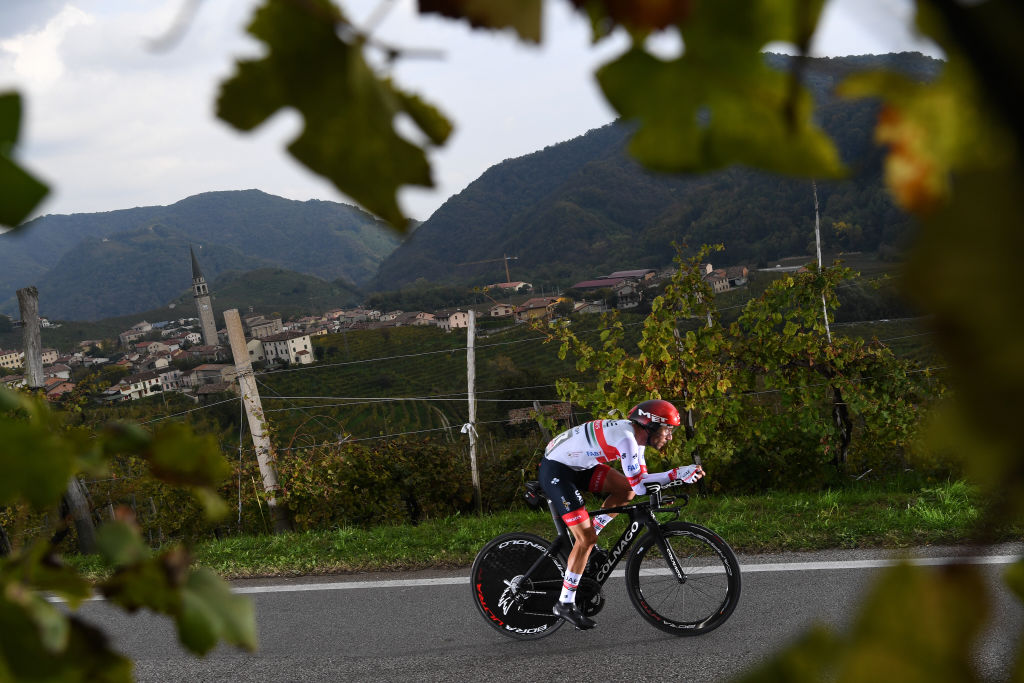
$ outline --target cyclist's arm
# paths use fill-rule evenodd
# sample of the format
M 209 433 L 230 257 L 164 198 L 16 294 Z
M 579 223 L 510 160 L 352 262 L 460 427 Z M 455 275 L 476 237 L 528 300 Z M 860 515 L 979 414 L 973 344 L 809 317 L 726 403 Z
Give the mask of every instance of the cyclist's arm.
M 701 467 L 697 465 L 690 465 L 686 466 L 681 466 L 665 472 L 657 473 L 649 473 L 644 476 L 643 481 L 647 483 L 654 483 L 663 485 L 677 480 L 681 480 L 688 484 L 694 483 L 700 479 L 704 473 Z
M 630 486 L 637 495 L 644 495 L 648 492 L 643 482 L 648 475 L 646 464 L 642 451 L 628 449 L 620 455 L 621 466 Z

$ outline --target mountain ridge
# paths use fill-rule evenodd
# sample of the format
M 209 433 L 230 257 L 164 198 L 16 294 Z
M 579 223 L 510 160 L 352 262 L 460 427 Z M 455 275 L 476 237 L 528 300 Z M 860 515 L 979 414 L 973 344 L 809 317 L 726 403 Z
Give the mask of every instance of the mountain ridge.
M 0 235 L 0 285 L 10 293 L 8 299 L 0 298 L 0 312 L 16 313 L 14 290 L 32 284 L 39 288 L 41 310 L 50 317 L 64 319 L 99 319 L 163 306 L 191 283 L 188 245 L 195 245 L 202 270 L 208 279 L 224 271 L 275 267 L 356 285 L 372 277 L 380 260 L 398 244 L 398 236 L 373 216 L 353 206 L 320 200 L 299 201 L 286 199 L 255 190 L 200 193 L 166 206 L 132 208 L 100 213 L 43 216 L 10 233 Z
M 511 276 L 549 289 L 616 270 L 668 266 L 675 253 L 674 244 L 725 243 L 725 251 L 716 255 L 716 262 L 754 265 L 787 255 L 805 253 L 814 233 L 814 197 L 810 179 L 787 177 L 735 166 L 706 174 L 659 174 L 644 170 L 626 152 L 632 124 L 616 122 L 566 141 L 494 166 L 445 203 L 407 240 L 384 259 L 369 287 L 375 291 L 402 289 L 421 279 L 434 283 L 484 285 L 505 279 L 501 256 L 516 256 Z M 841 101 L 830 92 L 846 74 L 884 67 L 920 80 L 934 79 L 943 62 L 916 53 L 807 60 L 802 71 L 805 83 L 819 104 L 819 121 L 852 171 L 850 179 L 818 183 L 823 239 L 846 249 L 875 251 L 905 246 L 913 231 L 912 219 L 893 204 L 882 179 L 883 151 L 874 145 L 872 135 L 879 105 L 872 100 Z M 790 57 L 768 54 L 764 59 L 777 68 L 788 68 Z M 487 265 L 471 265 L 484 260 L 495 262 Z

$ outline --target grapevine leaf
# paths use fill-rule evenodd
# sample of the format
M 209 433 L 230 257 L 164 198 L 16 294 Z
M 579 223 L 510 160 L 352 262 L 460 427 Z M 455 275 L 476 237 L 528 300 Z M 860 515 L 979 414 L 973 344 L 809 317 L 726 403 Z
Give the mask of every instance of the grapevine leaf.
M 343 15 L 329 0 L 312 0 L 304 3 L 266 0 L 249 27 L 249 32 L 268 46 L 269 55 L 260 60 L 238 61 L 236 74 L 222 85 L 218 103 L 218 116 L 242 131 L 252 130 L 282 108 L 293 107 L 304 117 L 305 129 L 288 147 L 292 155 L 310 169 L 332 181 L 336 187 L 401 231 L 409 224 L 397 204 L 396 195 L 399 185 L 410 184 L 432 187 L 431 171 L 423 150 L 398 135 L 393 126 L 397 116 L 406 113 L 434 145 L 444 143 L 452 127 L 442 114 L 416 97 L 399 91 L 389 80 L 377 78 L 363 57 L 363 38 L 347 38 L 337 28 L 346 24 Z
M 520 0 L 513 2 L 493 2 L 493 0 L 419 0 L 419 11 L 424 14 L 435 13 L 449 18 L 466 19 L 474 28 L 504 29 L 513 28 L 521 39 L 538 44 L 541 39 L 542 15 L 542 0 Z
M 0 505 L 4 505 L 23 499 L 35 508 L 40 509 L 56 504 L 60 499 L 75 468 L 75 445 L 64 438 L 61 432 L 50 429 L 36 421 L 25 421 L 0 417 L 0 473 Z
M 1008 586 L 1014 593 L 1021 602 L 1024 602 L 1024 560 L 1018 560 L 1008 568 L 1005 574 L 1005 580 Z
M 231 467 L 221 453 L 213 436 L 209 434 L 197 435 L 184 425 L 174 424 L 165 427 L 155 434 L 147 452 L 143 454 L 150 463 L 154 476 L 172 484 L 213 487 L 219 484 L 231 474 Z
M 0 187 L 3 191 L 0 201 L 0 225 L 16 228 L 28 217 L 31 212 L 48 193 L 47 186 L 34 178 L 11 160 L 11 154 L 18 138 L 21 119 L 21 96 L 14 92 L 0 93 Z
M 31 680 L 66 681 L 70 683 L 100 681 L 115 683 L 132 681 L 132 663 L 112 650 L 102 632 L 74 617 L 68 617 L 37 595 L 28 593 L 15 584 L 0 584 L 0 628 L 4 634 L 0 641 L 0 680 Z
M 976 568 L 960 565 L 952 565 L 935 570 L 902 564 L 887 571 L 861 606 L 861 614 L 852 631 L 852 643 L 843 660 L 847 680 L 863 680 L 883 670 L 895 680 L 946 681 L 973 681 L 972 647 L 985 618 L 987 589 Z M 916 615 L 914 619 L 907 619 L 908 614 Z
M 138 564 L 150 556 L 149 548 L 143 542 L 137 526 L 121 520 L 116 520 L 103 525 L 97 532 L 97 546 L 101 555 L 107 563 L 115 567 Z
M 737 162 L 782 173 L 836 177 L 843 171 L 834 143 L 812 122 L 813 102 L 806 89 L 794 83 L 792 76 L 768 68 L 760 51 L 767 41 L 789 39 L 798 32 L 791 19 L 800 14 L 789 4 L 764 1 L 752 3 L 699 3 L 681 29 L 687 50 L 678 58 L 663 61 L 637 45 L 598 71 L 598 80 L 611 105 L 624 117 L 640 123 L 631 143 L 631 154 L 648 167 L 663 171 L 707 171 Z M 820 3 L 803 3 L 813 7 L 812 25 Z
M 190 560 L 188 553 L 180 549 L 173 549 L 120 569 L 100 586 L 100 590 L 109 601 L 131 611 L 147 608 L 159 613 L 174 615 L 180 614 L 182 598 L 180 588 L 184 583 Z
M 571 0 L 572 4 L 585 10 L 592 21 L 596 40 L 608 34 L 615 25 L 622 25 L 632 32 L 640 34 L 661 30 L 686 21 L 692 12 L 694 0 L 665 0 L 657 2 L 634 2 L 618 0 Z
M 821 627 L 814 627 L 802 636 L 797 642 L 776 654 L 774 658 L 747 675 L 739 679 L 739 683 L 773 683 L 777 681 L 786 681 L 792 683 L 816 683 L 822 680 L 822 671 L 828 669 L 836 659 L 836 651 L 840 641 L 838 637 Z
M 173 617 L 176 621 L 181 642 L 191 651 L 201 654 L 208 652 L 219 640 L 253 650 L 256 644 L 255 611 L 249 599 L 232 594 L 229 585 L 211 571 L 203 568 L 189 571 L 190 555 L 182 549 L 173 549 L 162 554 L 120 569 L 101 586 L 104 595 L 112 602 L 132 611 L 145 608 Z
M 194 652 L 202 654 L 208 651 L 220 640 L 251 650 L 255 649 L 257 643 L 254 608 L 251 601 L 244 597 L 231 593 L 229 585 L 209 569 L 201 568 L 192 573 L 182 591 L 182 612 L 178 620 L 179 633 L 182 643 Z
M 48 539 L 41 539 L 24 550 L 21 554 L 10 560 L 2 567 L 2 575 L 6 579 L 19 581 L 26 586 L 30 586 L 35 590 L 52 592 L 68 600 L 69 605 L 74 608 L 92 593 L 91 585 L 77 574 L 75 570 L 63 564 L 60 559 L 53 551 Z

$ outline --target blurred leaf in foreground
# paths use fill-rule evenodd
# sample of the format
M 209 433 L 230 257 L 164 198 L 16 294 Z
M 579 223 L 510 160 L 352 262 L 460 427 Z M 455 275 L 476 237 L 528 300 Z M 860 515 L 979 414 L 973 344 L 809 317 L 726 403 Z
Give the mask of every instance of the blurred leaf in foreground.
M 495 2 L 491 0 L 419 0 L 419 12 L 424 13 L 435 13 L 451 18 L 465 18 L 474 28 L 504 29 L 513 28 L 521 39 L 538 44 L 541 39 L 542 13 L 542 0 L 520 0 L 516 2 Z
M 20 225 L 48 192 L 47 186 L 37 180 L 21 168 L 12 160 L 11 156 L 18 139 L 22 111 L 20 95 L 14 92 L 0 93 L 0 225 L 14 228 Z
M 973 665 L 973 648 L 987 615 L 987 591 L 979 571 L 974 566 L 952 565 L 935 568 L 916 567 L 904 564 L 885 571 L 861 605 L 859 615 L 847 634 L 838 637 L 819 629 L 812 630 L 796 643 L 777 654 L 771 661 L 741 679 L 745 683 L 784 681 L 788 683 L 817 683 L 823 680 L 874 682 L 881 679 L 913 683 L 963 683 L 979 679 Z
M 304 117 L 305 129 L 288 147 L 292 155 L 311 170 L 331 180 L 337 188 L 399 230 L 407 229 L 408 220 L 397 205 L 396 192 L 402 184 L 433 186 L 429 164 L 422 149 L 398 135 L 393 125 L 400 114 L 407 115 L 432 144 L 442 144 L 451 132 L 451 125 L 438 110 L 411 94 L 400 91 L 387 79 L 378 78 L 363 57 L 367 38 L 357 35 L 336 6 L 327 0 L 310 0 L 301 3 L 284 0 L 266 0 L 249 27 L 249 32 L 264 43 L 269 53 L 263 59 L 238 62 L 236 74 L 222 85 L 217 110 L 219 117 L 242 131 L 252 130 L 283 108 L 293 107 Z
M 651 55 L 637 39 L 630 50 L 598 71 L 598 80 L 610 104 L 626 119 L 640 124 L 630 146 L 631 155 L 653 170 L 672 172 L 706 171 L 738 163 L 777 172 L 833 178 L 844 172 L 834 144 L 812 120 L 814 104 L 808 91 L 799 83 L 798 74 L 789 75 L 769 68 L 760 49 L 770 41 L 803 42 L 816 22 L 821 2 L 759 0 L 755 2 L 696 2 L 677 26 L 686 48 L 681 56 L 667 60 Z

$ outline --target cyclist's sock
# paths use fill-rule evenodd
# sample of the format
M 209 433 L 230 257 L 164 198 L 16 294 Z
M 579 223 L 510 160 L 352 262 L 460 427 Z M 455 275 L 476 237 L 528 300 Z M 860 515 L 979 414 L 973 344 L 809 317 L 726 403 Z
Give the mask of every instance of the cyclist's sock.
M 567 569 L 564 576 L 563 587 L 559 599 L 561 603 L 574 603 L 575 599 L 576 590 L 580 581 L 581 575 L 573 573 Z
M 601 514 L 593 518 L 593 527 L 596 533 L 600 534 L 603 529 L 613 518 L 613 517 L 607 514 Z

